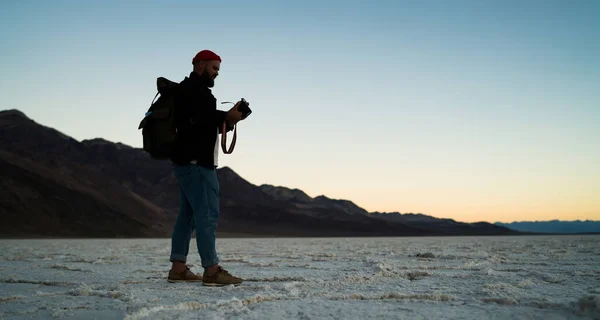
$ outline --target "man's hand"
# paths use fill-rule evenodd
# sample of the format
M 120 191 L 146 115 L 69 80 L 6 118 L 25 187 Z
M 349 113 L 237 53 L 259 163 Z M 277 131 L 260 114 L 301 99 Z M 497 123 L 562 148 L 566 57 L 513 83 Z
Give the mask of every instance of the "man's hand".
M 238 122 L 242 120 L 242 113 L 237 110 L 238 107 L 241 102 L 242 101 L 238 101 L 227 113 L 227 119 L 226 117 L 229 126 L 233 126 L 234 125 Z

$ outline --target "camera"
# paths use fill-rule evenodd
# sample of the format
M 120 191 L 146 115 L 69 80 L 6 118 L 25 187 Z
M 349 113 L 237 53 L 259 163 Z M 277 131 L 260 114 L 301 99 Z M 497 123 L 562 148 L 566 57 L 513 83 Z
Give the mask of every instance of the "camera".
M 239 105 L 238 106 L 237 110 L 242 113 L 242 119 L 244 119 L 248 117 L 252 112 L 252 111 L 249 107 L 249 103 L 243 98 L 242 98 Z

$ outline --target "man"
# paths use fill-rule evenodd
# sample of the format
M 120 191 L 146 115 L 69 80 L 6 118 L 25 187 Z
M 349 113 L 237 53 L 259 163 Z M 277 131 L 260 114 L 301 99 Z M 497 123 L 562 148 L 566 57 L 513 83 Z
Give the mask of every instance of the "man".
M 220 266 L 215 244 L 217 222 L 219 217 L 219 183 L 216 172 L 219 141 L 218 135 L 222 133 L 222 125 L 226 121 L 226 131 L 231 131 L 236 123 L 242 119 L 242 113 L 236 110 L 240 102 L 227 112 L 218 110 L 216 100 L 211 91 L 220 69 L 221 57 L 209 50 L 202 50 L 192 59 L 193 71 L 180 83 L 175 100 L 175 121 L 177 128 L 176 145 L 171 159 L 174 169 L 174 174 L 180 187 L 180 210 L 174 227 L 170 259 L 172 267 L 168 275 L 168 282 L 201 282 L 207 286 L 240 285 L 243 279 L 233 276 Z M 202 276 L 195 275 L 186 264 L 191 235 L 196 228 L 196 241 L 204 272 Z

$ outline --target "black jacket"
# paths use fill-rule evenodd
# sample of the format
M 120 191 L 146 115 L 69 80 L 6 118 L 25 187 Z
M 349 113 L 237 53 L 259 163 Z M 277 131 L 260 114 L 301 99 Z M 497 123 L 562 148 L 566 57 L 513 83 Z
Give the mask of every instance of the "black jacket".
M 204 81 L 195 73 L 191 72 L 189 76 L 182 80 L 177 88 L 174 110 L 174 120 L 177 130 L 175 145 L 171 158 L 172 162 L 177 165 L 181 165 L 189 163 L 193 160 L 197 161 L 197 164 L 210 168 L 214 168 L 214 149 L 218 136 L 217 132 L 222 133 L 222 125 L 226 118 L 226 112 L 217 110 L 217 102 L 210 89 Z M 232 127 L 227 126 L 226 130 L 231 131 Z

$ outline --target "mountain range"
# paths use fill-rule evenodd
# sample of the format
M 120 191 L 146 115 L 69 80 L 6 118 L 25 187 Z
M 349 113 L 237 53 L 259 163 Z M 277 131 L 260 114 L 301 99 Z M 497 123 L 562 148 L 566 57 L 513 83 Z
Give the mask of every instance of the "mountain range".
M 552 220 L 548 221 L 526 221 L 506 223 L 496 222 L 495 225 L 506 227 L 517 231 L 533 233 L 549 233 L 566 234 L 589 233 L 600 233 L 600 221 L 586 220 L 563 221 L 559 220 Z
M 0 111 L 0 218 L 0 237 L 170 237 L 179 206 L 179 190 L 169 161 L 152 160 L 143 150 L 120 143 L 113 143 L 100 138 L 78 141 L 55 129 L 39 124 L 18 110 Z M 312 198 L 299 189 L 269 185 L 255 185 L 245 180 L 228 166 L 217 170 L 221 187 L 220 216 L 217 232 L 222 236 L 275 236 L 279 237 L 356 236 L 421 236 L 444 235 L 512 235 L 521 233 L 506 227 L 485 222 L 465 223 L 418 214 L 369 212 L 350 201 L 329 198 L 323 195 Z

